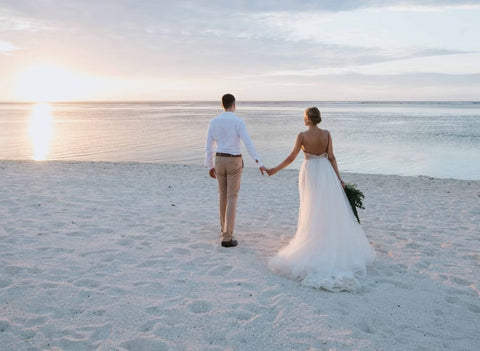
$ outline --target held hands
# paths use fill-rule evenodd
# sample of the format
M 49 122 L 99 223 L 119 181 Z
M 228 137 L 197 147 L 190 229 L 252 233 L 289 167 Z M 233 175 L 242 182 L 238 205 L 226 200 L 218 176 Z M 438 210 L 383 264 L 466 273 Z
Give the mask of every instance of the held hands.
M 264 175 L 264 173 L 266 170 L 265 166 L 261 165 L 260 167 L 259 165 L 259 169 L 262 175 Z M 255 161 L 257 165 L 261 163 L 259 161 L 258 159 L 256 160 Z
M 263 176 L 265 172 L 266 174 L 267 172 L 268 176 L 271 176 L 278 172 L 279 171 L 274 168 L 270 168 L 268 169 L 264 166 L 260 167 L 260 169 L 261 172 Z
M 269 176 L 271 176 L 275 174 L 276 173 L 278 172 L 273 168 L 269 168 L 271 169 L 267 169 L 266 171 Z

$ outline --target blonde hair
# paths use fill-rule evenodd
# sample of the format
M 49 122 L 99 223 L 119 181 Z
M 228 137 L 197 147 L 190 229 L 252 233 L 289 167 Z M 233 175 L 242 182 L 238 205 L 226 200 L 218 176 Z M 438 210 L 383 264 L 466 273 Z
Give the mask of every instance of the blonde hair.
M 322 121 L 321 114 L 318 108 L 316 107 L 310 107 L 305 110 L 305 114 L 308 118 L 311 123 L 315 125 L 319 124 Z

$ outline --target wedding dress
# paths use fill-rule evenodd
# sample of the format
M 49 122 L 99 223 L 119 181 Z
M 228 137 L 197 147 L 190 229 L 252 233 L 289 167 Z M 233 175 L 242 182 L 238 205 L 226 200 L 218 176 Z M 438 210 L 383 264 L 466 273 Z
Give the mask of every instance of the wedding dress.
M 299 186 L 300 204 L 297 231 L 290 243 L 269 260 L 269 268 L 278 274 L 301 281 L 301 285 L 333 291 L 356 291 L 362 287 L 357 278 L 366 276 L 366 266 L 373 263 L 375 256 L 375 252 L 357 221 L 342 187 L 326 153 L 319 155 L 305 154 L 305 159 L 301 167 L 299 175 Z

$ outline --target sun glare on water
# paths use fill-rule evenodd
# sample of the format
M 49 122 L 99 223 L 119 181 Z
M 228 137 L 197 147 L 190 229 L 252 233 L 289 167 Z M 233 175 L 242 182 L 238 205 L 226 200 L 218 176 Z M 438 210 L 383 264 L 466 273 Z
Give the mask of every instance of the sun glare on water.
M 40 103 L 33 106 L 29 127 L 29 134 L 32 145 L 32 159 L 38 161 L 42 161 L 46 159 L 48 154 L 50 141 L 53 134 L 53 118 L 50 105 L 45 103 Z

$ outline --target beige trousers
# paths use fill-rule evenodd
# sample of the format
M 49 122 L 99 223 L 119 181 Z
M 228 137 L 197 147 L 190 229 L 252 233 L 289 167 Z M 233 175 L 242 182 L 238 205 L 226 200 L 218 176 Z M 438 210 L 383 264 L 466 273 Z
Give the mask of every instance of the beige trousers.
M 215 168 L 218 185 L 219 199 L 219 208 L 221 231 L 222 241 L 229 241 L 232 239 L 233 235 L 236 213 L 237 202 L 243 168 L 243 161 L 242 157 L 230 157 L 216 156 L 215 161 Z

